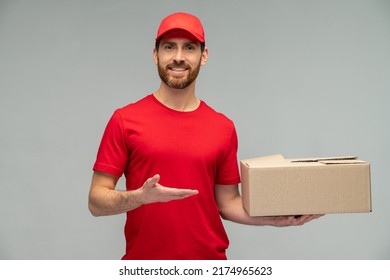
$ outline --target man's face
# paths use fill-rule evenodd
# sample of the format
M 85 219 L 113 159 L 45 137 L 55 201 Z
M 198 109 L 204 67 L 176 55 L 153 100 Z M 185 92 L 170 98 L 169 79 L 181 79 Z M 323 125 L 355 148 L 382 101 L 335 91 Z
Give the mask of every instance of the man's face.
M 184 31 L 175 31 L 167 34 L 161 39 L 158 50 L 154 49 L 154 60 L 158 67 L 158 72 L 162 81 L 170 87 L 176 89 L 184 89 L 193 83 L 199 74 L 200 66 L 205 64 L 207 60 L 207 49 L 205 49 L 202 54 L 200 43 L 196 40 L 190 37 L 188 33 Z

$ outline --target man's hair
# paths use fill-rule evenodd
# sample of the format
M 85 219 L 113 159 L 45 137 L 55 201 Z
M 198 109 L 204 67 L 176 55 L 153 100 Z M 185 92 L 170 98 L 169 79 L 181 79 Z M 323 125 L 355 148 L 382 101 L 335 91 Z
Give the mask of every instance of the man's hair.
M 162 39 L 160 39 L 156 41 L 155 45 L 156 51 L 158 51 L 161 40 Z M 201 52 L 202 54 L 205 48 L 205 44 L 204 42 L 200 42 Z

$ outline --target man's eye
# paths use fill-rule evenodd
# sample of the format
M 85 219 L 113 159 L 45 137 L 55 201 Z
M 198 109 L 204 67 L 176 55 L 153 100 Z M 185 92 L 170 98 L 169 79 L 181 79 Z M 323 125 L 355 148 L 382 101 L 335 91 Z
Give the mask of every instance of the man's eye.
M 171 45 L 167 45 L 169 44 L 163 46 L 164 50 L 172 50 L 173 48 L 173 46 Z
M 192 45 L 188 45 L 187 47 L 186 45 L 186 50 L 193 50 L 196 48 Z

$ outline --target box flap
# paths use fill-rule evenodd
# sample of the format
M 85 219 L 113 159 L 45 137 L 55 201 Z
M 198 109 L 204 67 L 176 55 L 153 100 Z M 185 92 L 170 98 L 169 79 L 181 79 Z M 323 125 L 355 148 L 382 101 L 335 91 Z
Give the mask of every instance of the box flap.
M 334 161 L 332 162 L 342 163 L 346 163 L 346 161 L 351 160 L 356 160 L 359 158 L 355 156 L 341 156 L 339 157 L 333 157 L 315 158 L 309 158 L 293 159 L 291 160 L 292 164 L 294 162 L 319 162 L 324 163 Z
M 332 160 L 318 161 L 319 163 L 328 164 L 357 164 L 366 163 L 365 161 L 356 159 L 350 159 L 352 160 L 347 159 L 345 160 Z
M 282 155 L 278 154 L 274 155 L 266 156 L 255 158 L 247 159 L 240 161 L 243 163 L 247 166 L 249 167 L 255 164 L 270 163 L 274 162 L 278 162 L 285 161 L 284 157 Z
M 313 164 L 320 165 L 327 164 L 325 165 L 346 164 L 360 164 L 367 163 L 366 161 L 360 160 L 355 156 L 345 156 L 329 157 L 307 158 L 285 159 L 280 153 L 275 155 L 265 156 L 261 157 L 242 160 L 241 159 L 241 163 L 250 168 L 278 167 L 286 167 L 291 165 L 300 165 L 304 166 Z

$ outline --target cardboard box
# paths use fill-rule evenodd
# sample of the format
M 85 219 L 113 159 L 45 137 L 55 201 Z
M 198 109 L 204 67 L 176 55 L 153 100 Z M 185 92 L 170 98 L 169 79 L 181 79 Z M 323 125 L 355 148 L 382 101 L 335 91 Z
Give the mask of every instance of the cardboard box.
M 280 155 L 243 160 L 240 162 L 241 170 L 241 181 L 243 205 L 250 216 L 269 216 L 315 214 L 368 212 L 372 211 L 371 200 L 370 164 L 355 157 L 316 158 L 298 159 L 285 159 Z

